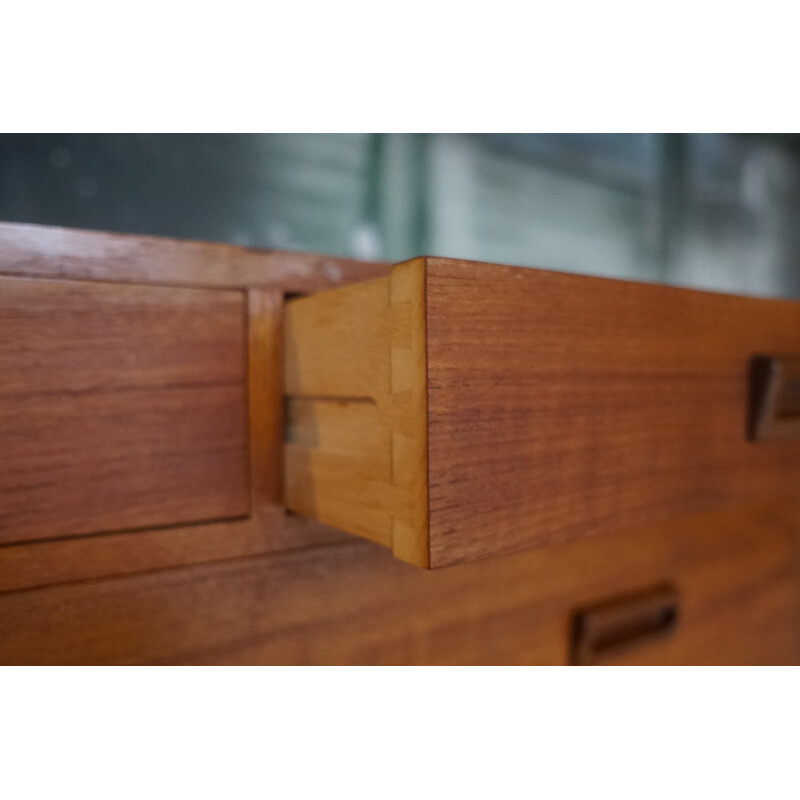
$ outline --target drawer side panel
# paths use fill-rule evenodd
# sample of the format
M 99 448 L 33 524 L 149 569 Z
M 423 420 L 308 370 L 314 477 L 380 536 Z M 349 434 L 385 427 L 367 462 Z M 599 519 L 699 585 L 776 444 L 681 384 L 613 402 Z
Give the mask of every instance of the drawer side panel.
M 738 505 L 796 490 L 800 484 L 800 439 L 758 443 L 747 441 L 748 374 L 751 357 L 757 353 L 800 354 L 800 303 L 738 297 L 643 284 L 473 263 L 429 259 L 427 284 L 430 565 L 441 566 L 573 538 Z

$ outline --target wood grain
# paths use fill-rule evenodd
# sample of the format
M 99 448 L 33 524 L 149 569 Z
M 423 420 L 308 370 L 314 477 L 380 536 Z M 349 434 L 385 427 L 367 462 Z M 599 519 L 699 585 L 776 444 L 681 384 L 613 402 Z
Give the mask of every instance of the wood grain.
M 740 297 L 614 280 L 440 259 L 428 259 L 427 289 L 430 565 L 440 566 L 710 510 L 748 504 L 763 498 L 796 493 L 800 480 L 800 440 L 754 443 L 747 441 L 749 359 L 756 353 L 800 353 L 800 303 Z
M 416 401 L 389 391 L 401 372 L 399 352 L 387 342 L 407 335 L 408 318 L 392 312 L 389 298 L 406 265 L 395 266 L 391 278 L 339 289 L 290 302 L 287 317 L 286 387 L 289 415 L 286 470 L 288 506 L 298 512 L 402 551 L 410 563 L 440 567 L 569 539 L 795 493 L 800 479 L 800 440 L 753 444 L 747 437 L 751 356 L 760 352 L 800 352 L 800 303 L 748 298 L 534 270 L 429 258 L 408 288 L 408 304 L 418 316 L 417 368 L 406 371 Z M 398 423 L 417 433 L 415 457 L 395 462 L 402 451 L 395 437 Z M 417 491 L 396 493 L 398 462 L 428 486 Z M 402 513 L 417 515 L 403 537 L 390 532 Z
M 249 511 L 245 402 L 245 312 L 242 292 L 80 283 L 0 277 L 0 542 L 14 542 L 245 516 Z
M 69 287 L 120 286 L 131 283 L 164 286 L 242 287 L 247 293 L 251 473 L 249 483 L 251 516 L 233 520 L 98 534 L 90 537 L 54 538 L 0 546 L 0 591 L 124 574 L 271 552 L 340 540 L 344 534 L 319 524 L 288 517 L 274 499 L 280 495 L 281 428 L 280 347 L 278 339 L 284 292 L 309 291 L 387 274 L 388 266 L 299 253 L 268 252 L 217 244 L 64 229 L 44 226 L 0 223 L 0 274 L 64 278 Z M 194 370 L 220 370 L 216 354 L 209 353 L 212 363 L 198 351 Z M 6 349 L 16 348 L 18 340 L 11 320 L 7 320 Z M 0 375 L 0 393 L 9 375 Z M 50 538 L 52 531 L 48 526 L 41 534 Z
M 283 295 L 279 292 L 260 289 L 252 289 L 247 292 L 248 312 L 248 399 L 251 482 L 251 509 L 255 515 L 270 507 L 281 503 L 282 490 L 283 393 L 281 379 L 282 367 Z
M 428 530 L 427 413 L 427 365 L 425 287 L 426 277 L 424 260 L 420 259 L 394 266 L 390 280 L 390 291 L 392 318 L 391 371 L 392 483 L 398 497 L 392 518 L 392 543 L 394 556 L 422 568 L 430 565 Z
M 290 516 L 279 506 L 272 506 L 250 517 L 232 521 L 214 522 L 32 542 L 0 546 L 0 593 L 107 577 L 111 578 L 157 570 L 294 550 L 343 540 L 350 536 L 314 521 Z
M 289 516 L 275 500 L 280 497 L 282 426 L 281 419 L 282 385 L 275 377 L 281 374 L 282 293 L 273 290 L 253 289 L 248 292 L 247 309 L 248 324 L 250 477 L 250 515 L 242 519 L 204 524 L 182 525 L 93 536 L 32 542 L 0 546 L 0 592 L 85 580 L 105 576 L 116 576 L 176 566 L 211 562 L 340 541 L 347 535 L 318 523 Z
M 0 595 L 0 663 L 371 664 L 565 664 L 569 658 L 569 624 L 576 609 L 668 582 L 676 586 L 681 618 L 672 636 L 617 654 L 614 663 L 704 664 L 798 663 L 796 536 L 800 522 L 800 503 L 795 502 L 687 518 L 674 523 L 563 544 L 438 571 L 419 570 L 399 562 L 380 546 L 357 541 L 287 553 Z
M 428 566 L 425 307 L 424 302 L 424 262 L 418 259 L 395 267 L 390 277 L 290 301 L 285 315 L 284 388 L 287 398 L 285 461 L 285 500 L 287 508 L 393 548 L 397 557 L 420 566 Z
M 0 663 L 567 663 L 570 624 L 576 610 L 666 583 L 676 586 L 680 608 L 679 625 L 670 637 L 608 656 L 607 663 L 798 663 L 798 541 L 800 506 L 795 487 L 794 498 L 743 508 L 751 492 L 713 494 L 714 479 L 700 475 L 695 495 L 676 507 L 682 518 L 428 572 L 402 564 L 381 548 L 285 511 L 280 507 L 282 314 L 284 293 L 312 291 L 389 274 L 385 266 L 300 254 L 269 253 L 202 243 L 0 224 L 0 273 L 54 278 L 29 283 L 75 291 L 71 306 L 88 326 L 66 325 L 86 336 L 54 341 L 67 307 L 51 298 L 46 325 L 31 324 L 38 305 L 27 295 L 13 314 L 0 314 L 0 362 L 0 407 L 23 388 L 8 381 L 22 369 L 48 366 L 34 394 L 50 397 L 46 377 L 59 374 L 77 401 L 94 385 L 89 343 L 100 338 L 104 351 L 96 367 L 105 380 L 144 380 L 142 393 L 172 390 L 162 378 L 177 371 L 180 385 L 192 389 L 200 372 L 240 369 L 236 404 L 226 404 L 226 421 L 234 408 L 243 430 L 239 446 L 241 518 L 0 544 Z M 750 347 L 747 331 L 732 330 L 731 319 L 748 321 L 749 305 L 717 307 L 706 331 L 689 310 L 651 325 L 675 333 L 679 343 L 699 342 L 700 360 L 677 364 L 657 358 L 622 398 L 628 410 L 642 385 L 653 379 L 658 387 L 702 385 L 695 371 L 714 361 L 716 343 L 727 336 Z M 674 456 L 690 472 L 730 454 L 720 428 L 740 387 L 728 367 L 712 375 L 713 456 L 700 454 L 697 468 L 688 463 L 693 444 L 667 436 L 687 431 L 666 414 L 667 429 L 652 450 L 640 417 L 630 432 L 646 441 L 621 449 L 658 468 L 654 478 L 665 479 L 663 467 Z M 603 338 L 598 347 L 623 354 L 620 361 L 600 352 L 596 381 L 622 380 L 621 365 L 646 363 L 634 351 L 650 344 L 651 317 L 675 315 L 673 298 L 657 286 L 658 297 L 621 328 L 644 331 L 643 340 Z M 406 388 L 419 363 L 402 351 L 423 328 L 412 316 L 395 315 L 389 281 L 390 330 L 385 349 L 392 389 Z M 448 326 L 461 329 L 467 346 L 478 337 L 508 342 L 496 332 L 507 322 L 490 300 L 495 284 L 484 299 L 489 314 L 484 322 L 476 299 L 455 294 Z M 174 316 L 194 318 L 188 296 L 204 298 L 214 324 L 183 326 L 199 349 L 184 363 L 180 348 L 147 338 L 152 323 L 173 331 Z M 792 353 L 767 345 L 785 334 L 792 304 L 762 302 L 776 317 L 768 324 L 764 309 L 754 312 L 766 352 Z M 593 320 L 581 303 L 568 315 L 569 298 L 542 286 L 563 313 L 560 334 L 567 338 Z M 756 494 L 784 491 L 775 452 L 752 482 Z M 239 334 L 236 360 L 213 343 L 233 328 L 229 313 L 235 306 Z M 23 320 L 41 357 L 19 361 L 17 325 Z M 508 476 L 502 471 L 476 497 L 485 512 Z M 568 462 L 580 442 L 601 452 L 579 414 Z M 87 355 L 64 365 L 53 363 L 64 344 Z M 131 315 L 93 316 L 118 297 Z M 167 436 L 194 426 L 192 420 L 169 418 Z M 620 519 L 633 520 L 628 492 L 620 491 Z M 337 423 L 322 430 L 346 445 L 348 431 Z M 731 507 L 719 513 L 685 516 L 708 503 Z M 603 421 L 618 398 L 606 397 L 592 420 Z M 468 436 L 486 410 L 480 401 L 478 417 L 458 420 Z M 0 424 L 4 445 L 15 437 L 8 414 Z M 641 512 L 648 520 L 666 511 L 657 503 Z M 595 455 L 603 481 L 616 472 Z M 495 509 L 496 528 L 507 538 L 506 518 Z M 183 296 L 180 285 L 217 287 Z M 681 334 L 685 316 L 702 335 Z M 475 375 L 485 380 L 487 352 L 483 352 Z M 139 447 L 132 434 L 109 444 Z M 180 447 L 200 447 L 195 435 L 180 439 Z M 128 352 L 120 342 L 132 334 L 137 345 Z M 142 289 L 169 301 L 142 300 Z M 546 374 L 571 380 L 549 364 Z M 203 434 L 212 421 L 195 418 Z M 593 496 L 576 488 L 575 502 Z M 8 299 L 0 279 L 0 308 Z M 532 325 L 516 312 L 524 333 Z M 501 422 L 515 408 L 501 407 Z M 471 326 L 460 316 L 476 312 Z M 540 307 L 545 328 L 553 321 Z M 0 449 L 0 474 L 8 452 Z M 506 441 L 501 431 L 495 456 Z M 196 501 L 187 495 L 184 510 Z
M 37 225 L 0 223 L 0 274 L 39 277 L 203 287 L 228 288 L 271 287 L 290 293 L 310 292 L 351 282 L 362 281 L 388 274 L 389 265 L 314 254 L 259 250 L 218 243 L 177 240 L 172 238 L 88 231 Z

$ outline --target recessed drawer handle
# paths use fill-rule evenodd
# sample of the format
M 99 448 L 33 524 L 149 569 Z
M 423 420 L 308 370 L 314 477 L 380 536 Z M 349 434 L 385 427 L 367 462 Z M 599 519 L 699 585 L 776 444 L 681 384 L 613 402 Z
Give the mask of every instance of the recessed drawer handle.
M 800 437 L 800 358 L 781 358 L 769 356 L 757 356 L 752 359 L 751 370 L 751 395 L 749 429 L 750 438 L 754 440 L 762 440 L 795 437 Z
M 573 621 L 571 657 L 572 663 L 578 665 L 595 664 L 610 656 L 669 634 L 675 629 L 678 619 L 678 594 L 672 586 L 663 586 L 649 591 L 604 602 L 576 613 Z

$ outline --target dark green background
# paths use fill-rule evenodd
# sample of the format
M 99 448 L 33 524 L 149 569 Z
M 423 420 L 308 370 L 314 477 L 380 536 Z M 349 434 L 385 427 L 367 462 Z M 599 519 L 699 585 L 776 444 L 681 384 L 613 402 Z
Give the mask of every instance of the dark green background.
M 436 254 L 776 296 L 800 296 L 800 151 L 794 136 L 713 134 L 491 134 L 36 135 L 0 135 L 0 219 L 182 237 L 397 261 L 420 254 Z

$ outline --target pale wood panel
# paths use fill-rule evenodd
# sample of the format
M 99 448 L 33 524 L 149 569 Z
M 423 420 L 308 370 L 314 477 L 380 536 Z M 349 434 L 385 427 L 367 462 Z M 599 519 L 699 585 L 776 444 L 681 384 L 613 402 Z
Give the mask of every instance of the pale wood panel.
M 284 352 L 284 390 L 286 394 L 285 499 L 287 508 L 392 548 L 397 557 L 423 567 L 428 565 L 427 509 L 426 352 L 425 345 L 424 262 L 417 259 L 394 267 L 390 277 L 290 301 L 286 310 Z
M 428 530 L 427 413 L 427 364 L 425 287 L 426 277 L 424 260 L 416 260 L 397 265 L 392 270 L 390 288 L 392 317 L 391 360 L 391 394 L 390 415 L 392 431 L 392 482 L 398 497 L 392 518 L 392 540 L 394 556 L 421 567 L 428 567 L 430 562 Z
M 250 511 L 247 462 L 245 306 L 242 292 L 53 281 L 2 277 L 0 287 L 0 541 L 9 542 L 244 516 Z
M 297 513 L 343 529 L 390 547 L 392 543 L 392 513 L 394 497 L 391 491 L 392 465 L 392 432 L 375 403 L 368 398 L 348 400 L 289 397 L 287 401 L 287 420 L 285 454 L 285 500 L 287 508 Z
M 739 297 L 653 285 L 441 259 L 428 259 L 427 291 L 430 564 L 440 566 L 717 508 L 732 507 L 783 493 L 796 493 L 800 480 L 800 439 L 755 443 L 747 441 L 748 374 L 753 354 L 800 354 L 800 303 Z
M 290 301 L 286 304 L 284 339 L 284 391 L 287 397 L 286 437 L 284 451 L 285 501 L 287 508 L 391 547 L 391 426 L 386 416 L 391 387 L 390 344 L 391 340 L 390 281 L 386 278 Z
M 568 660 L 570 621 L 576 608 L 669 581 L 677 588 L 680 617 L 672 637 L 631 650 L 615 660 L 620 663 L 798 663 L 796 542 L 800 523 L 800 500 L 781 505 L 699 516 L 674 523 L 584 540 L 436 571 L 419 570 L 398 561 L 377 545 L 358 541 L 290 553 L 0 595 L 0 663 L 344 663 L 368 664 L 443 663 L 564 663 Z

